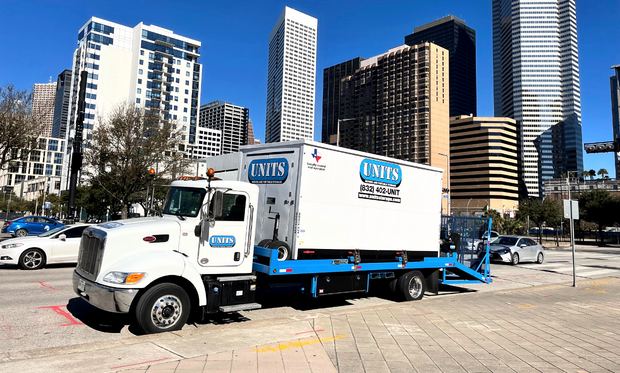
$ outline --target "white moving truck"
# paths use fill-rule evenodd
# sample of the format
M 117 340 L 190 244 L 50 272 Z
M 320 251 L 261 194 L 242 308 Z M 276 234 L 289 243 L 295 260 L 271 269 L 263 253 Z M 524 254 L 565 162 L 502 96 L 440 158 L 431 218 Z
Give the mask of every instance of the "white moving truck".
M 148 334 L 181 329 L 192 312 L 198 319 L 208 313 L 236 311 L 261 308 L 255 301 L 255 288 L 280 281 L 298 282 L 302 292 L 314 297 L 339 293 L 367 291 L 371 280 L 385 279 L 391 290 L 407 300 L 421 299 L 427 287 L 436 291 L 439 270 L 445 268 L 468 279 L 490 282 L 489 278 L 459 263 L 455 257 L 439 257 L 441 170 L 429 167 L 307 141 L 245 147 L 240 154 L 210 160 L 229 180 L 219 179 L 211 173 L 208 178 L 189 177 L 173 182 L 164 205 L 163 216 L 110 222 L 87 228 L 82 236 L 78 264 L 73 276 L 74 291 L 93 306 L 112 312 L 132 314 L 138 327 Z

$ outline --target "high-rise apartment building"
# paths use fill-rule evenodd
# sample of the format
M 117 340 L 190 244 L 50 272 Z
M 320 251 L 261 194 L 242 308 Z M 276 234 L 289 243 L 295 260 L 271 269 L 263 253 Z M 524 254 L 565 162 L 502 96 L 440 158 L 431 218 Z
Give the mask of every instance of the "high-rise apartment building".
M 620 143 L 620 74 L 620 65 L 616 65 L 611 68 L 614 69 L 615 75 L 610 78 L 611 99 L 612 109 L 613 135 L 613 140 Z M 615 168 L 615 172 L 616 178 L 620 178 L 620 155 L 617 153 L 614 154 Z
M 55 102 L 54 109 L 52 130 L 51 137 L 65 139 L 67 126 L 69 115 L 69 111 L 70 95 L 71 91 L 70 86 L 72 78 L 72 71 L 67 69 L 58 75 L 57 81 Z
M 54 109 L 56 90 L 56 82 L 51 83 L 35 84 L 33 93 L 33 115 L 34 115 L 42 119 L 42 130 L 41 137 L 50 137 L 52 133 L 52 129 L 54 116 Z
M 229 102 L 218 100 L 201 106 L 199 116 L 199 127 L 215 129 L 221 131 L 221 150 L 220 154 L 236 153 L 241 145 L 246 145 L 247 141 L 247 132 L 249 117 L 249 109 L 234 105 Z
M 404 45 L 393 49 L 386 53 L 362 61 L 359 69 L 342 80 L 340 106 L 340 133 L 339 146 L 371 153 L 448 169 L 449 143 L 449 55 L 446 49 L 431 43 L 424 43 L 419 45 L 411 46 Z M 448 180 L 444 176 L 444 188 L 448 188 Z
M 518 208 L 520 175 L 520 138 L 519 123 L 512 118 L 501 118 L 459 116 L 450 118 L 450 172 L 451 206 L 452 212 L 456 215 L 471 215 L 475 212 L 487 209 L 493 209 L 504 212 L 513 212 Z
M 184 151 L 191 157 L 191 149 L 196 143 L 201 83 L 201 66 L 198 61 L 201 42 L 175 34 L 173 31 L 152 25 L 139 24 L 132 28 L 98 18 L 92 17 L 79 29 L 77 41 L 78 45 L 73 58 L 73 76 L 71 86 L 69 127 L 67 132 L 69 153 L 75 135 L 80 77 L 82 71 L 88 71 L 83 139 L 90 139 L 92 130 L 118 105 L 128 102 L 147 109 L 159 111 L 164 121 L 176 122 L 181 131 L 182 145 L 179 150 Z M 68 172 L 67 164 L 63 171 Z
M 364 58 L 358 57 L 351 60 L 324 69 L 323 86 L 322 117 L 322 142 L 332 144 L 337 142 L 332 140 L 337 137 L 338 127 L 338 121 L 346 118 L 340 118 L 340 102 L 341 98 L 340 91 L 342 78 L 352 75 L 355 71 L 359 69 Z
M 431 42 L 448 50 L 450 55 L 450 116 L 467 115 L 477 116 L 476 56 L 476 37 L 475 30 L 467 26 L 465 22 L 451 15 L 416 28 L 412 34 L 405 36 L 405 45 L 416 45 L 425 42 Z
M 575 0 L 493 0 L 493 23 L 494 95 L 495 117 L 512 117 L 521 123 L 523 175 L 529 196 L 544 196 L 544 181 L 574 171 L 579 172 L 583 171 L 583 162 L 577 28 Z M 569 131 L 558 140 L 552 137 L 560 131 L 562 127 Z M 559 128 L 552 129 L 557 123 L 562 123 Z
M 222 142 L 222 133 L 220 130 L 209 128 L 199 126 L 197 130 L 197 143 L 193 148 L 192 157 L 198 159 L 207 157 L 216 156 L 221 154 Z
M 315 84 L 316 68 L 317 34 L 317 19 L 286 6 L 269 35 L 269 48 L 265 143 L 305 139 L 313 140 L 314 132 Z

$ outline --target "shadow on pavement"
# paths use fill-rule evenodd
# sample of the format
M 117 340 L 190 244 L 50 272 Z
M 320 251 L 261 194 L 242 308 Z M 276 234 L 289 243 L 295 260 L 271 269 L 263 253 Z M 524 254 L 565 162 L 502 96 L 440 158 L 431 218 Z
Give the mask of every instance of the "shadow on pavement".
M 76 297 L 69 300 L 66 307 L 73 317 L 91 328 L 101 332 L 110 333 L 120 333 L 123 328 L 130 323 L 130 317 L 126 314 L 116 314 L 103 311 L 91 305 L 87 302 L 80 298 Z M 130 331 L 135 334 L 137 333 L 130 328 Z

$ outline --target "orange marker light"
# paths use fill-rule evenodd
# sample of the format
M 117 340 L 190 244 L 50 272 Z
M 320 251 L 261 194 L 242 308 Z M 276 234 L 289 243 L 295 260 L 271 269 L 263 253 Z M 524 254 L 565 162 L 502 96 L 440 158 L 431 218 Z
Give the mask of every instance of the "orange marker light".
M 128 284 L 132 284 L 136 283 L 144 277 L 144 274 L 142 273 L 134 273 L 127 276 L 125 283 Z
M 214 176 L 215 172 L 213 168 L 209 168 L 207 172 L 207 176 L 210 178 Z

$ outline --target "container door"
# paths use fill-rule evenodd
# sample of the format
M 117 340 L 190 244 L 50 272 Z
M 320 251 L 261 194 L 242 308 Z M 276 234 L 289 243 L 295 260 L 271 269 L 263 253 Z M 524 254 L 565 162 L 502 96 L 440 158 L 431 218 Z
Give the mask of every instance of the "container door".
M 286 242 L 293 250 L 294 235 L 292 231 L 295 206 L 299 202 L 295 200 L 299 165 L 299 149 L 288 148 L 284 151 L 276 151 L 269 154 L 248 154 L 245 163 L 248 167 L 244 171 L 243 180 L 259 186 L 259 208 L 257 212 L 257 225 L 255 239 L 255 245 L 265 239 L 273 239 L 276 212 L 280 214 L 280 219 L 278 233 L 278 240 Z
M 253 258 L 245 258 L 245 254 L 249 247 L 247 244 L 249 224 L 253 218 L 253 212 L 250 207 L 248 194 L 238 191 L 229 191 L 224 194 L 222 216 L 216 216 L 213 226 L 208 227 L 208 233 L 203 232 L 201 238 L 198 256 L 198 264 L 204 267 L 231 267 L 240 266 L 246 260 L 250 260 Z

